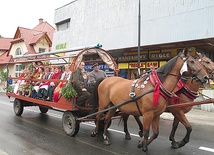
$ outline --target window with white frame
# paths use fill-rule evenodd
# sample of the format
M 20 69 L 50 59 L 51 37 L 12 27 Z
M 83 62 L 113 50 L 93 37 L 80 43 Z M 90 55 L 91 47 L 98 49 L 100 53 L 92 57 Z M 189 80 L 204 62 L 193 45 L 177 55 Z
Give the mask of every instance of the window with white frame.
M 16 57 L 17 56 L 22 55 L 22 53 L 21 48 L 17 48 L 15 52 Z
M 21 75 L 23 68 L 22 64 L 16 64 L 15 67 L 15 77 L 19 77 Z

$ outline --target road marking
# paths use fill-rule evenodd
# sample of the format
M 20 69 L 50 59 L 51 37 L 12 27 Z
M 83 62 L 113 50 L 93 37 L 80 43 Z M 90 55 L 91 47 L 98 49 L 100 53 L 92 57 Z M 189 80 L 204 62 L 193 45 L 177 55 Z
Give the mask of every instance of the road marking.
M 201 146 L 200 148 L 199 146 L 199 150 L 202 150 L 210 152 L 214 152 L 214 149 L 206 147 Z M 47 115 L 57 118 L 61 119 L 63 117 L 60 115 L 49 112 Z M 95 127 L 95 126 L 94 122 L 82 122 L 82 124 L 93 127 Z M 108 130 L 119 133 L 124 134 L 126 134 L 122 131 L 109 128 Z M 38 113 L 38 111 L 27 108 L 25 108 L 26 110 L 31 111 L 37 113 Z M 8 155 L 7 153 L 2 151 L 1 149 L 0 151 L 0 155 Z M 131 136 L 139 137 L 139 135 L 130 133 Z M 12 106 L 14 105 L 2 103 L 0 103 L 8 106 Z
M 89 126 L 95 127 L 95 124 L 91 122 L 83 122 L 82 124 Z M 107 129 L 110 131 L 117 132 L 117 133 L 126 134 L 122 131 L 109 128 Z M 139 135 L 130 133 L 131 136 L 139 137 Z
M 206 147 L 200 146 L 202 147 L 199 147 L 200 150 L 209 151 L 210 152 L 214 152 L 214 149 Z
M 2 150 L 0 150 L 0 155 L 9 155 L 7 153 Z

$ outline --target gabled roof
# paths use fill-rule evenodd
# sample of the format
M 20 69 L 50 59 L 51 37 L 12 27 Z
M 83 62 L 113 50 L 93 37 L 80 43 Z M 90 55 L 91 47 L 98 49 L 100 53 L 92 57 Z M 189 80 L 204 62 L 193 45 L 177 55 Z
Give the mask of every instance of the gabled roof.
M 10 47 L 11 43 L 11 40 L 12 42 L 13 38 L 0 38 L 0 51 L 8 51 Z
M 55 28 L 51 26 L 48 22 L 44 21 L 43 23 L 43 19 L 39 19 L 40 23 L 35 27 L 31 30 L 42 32 L 46 32 L 48 36 L 52 41 L 54 33 L 55 32 Z
M 18 27 L 13 39 L 14 40 L 10 42 L 12 43 L 10 48 L 11 48 L 13 44 L 19 42 L 23 41 L 25 44 L 28 51 L 26 54 L 32 54 L 36 53 L 36 52 L 33 47 L 33 45 L 40 41 L 44 36 L 45 38 L 49 44 L 49 48 L 50 47 L 52 46 L 52 42 L 53 36 L 55 30 L 49 23 L 45 22 L 43 22 L 43 19 L 40 19 L 38 25 L 32 29 L 25 28 L 21 27 Z M 8 54 L 9 56 L 9 53 Z

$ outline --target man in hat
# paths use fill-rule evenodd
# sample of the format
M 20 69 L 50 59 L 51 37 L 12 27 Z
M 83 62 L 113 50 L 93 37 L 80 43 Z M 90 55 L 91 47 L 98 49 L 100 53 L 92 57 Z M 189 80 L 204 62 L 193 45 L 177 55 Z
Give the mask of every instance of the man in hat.
M 100 64 L 96 63 L 92 65 L 93 71 L 92 70 L 89 74 L 89 82 L 91 86 L 94 86 L 97 81 L 102 78 L 106 78 L 107 77 L 106 73 L 102 70 L 99 70 L 99 65 Z
M 85 63 L 83 62 L 81 62 L 76 70 L 77 71 L 74 71 L 71 75 L 71 79 L 74 85 L 74 87 L 78 95 L 78 97 L 76 101 L 77 101 L 77 106 L 78 108 L 82 108 L 83 107 L 86 100 L 90 97 L 90 93 L 88 92 L 86 87 L 87 87 L 84 79 L 82 71 L 84 70 Z

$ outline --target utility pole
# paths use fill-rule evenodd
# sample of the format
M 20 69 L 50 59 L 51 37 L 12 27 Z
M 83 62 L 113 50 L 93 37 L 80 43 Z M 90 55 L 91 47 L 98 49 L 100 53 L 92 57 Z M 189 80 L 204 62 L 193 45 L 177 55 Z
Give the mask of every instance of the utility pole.
M 138 21 L 138 75 L 140 75 L 140 38 L 141 30 L 140 32 L 141 28 L 140 30 L 141 24 L 141 20 L 140 7 L 140 0 L 139 1 L 139 8 Z

